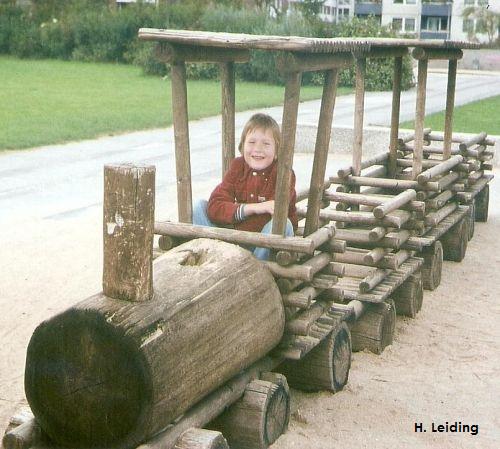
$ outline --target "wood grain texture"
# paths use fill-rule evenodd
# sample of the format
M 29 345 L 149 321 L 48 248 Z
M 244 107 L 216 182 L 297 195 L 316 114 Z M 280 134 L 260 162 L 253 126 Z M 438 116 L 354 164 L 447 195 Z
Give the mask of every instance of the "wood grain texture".
M 235 156 L 235 69 L 233 61 L 220 64 L 221 93 L 222 105 L 222 178 L 229 169 L 230 164 Z
M 104 170 L 103 234 L 103 293 L 110 297 L 130 301 L 148 301 L 153 295 L 152 258 L 155 190 L 155 166 L 137 166 L 129 164 L 105 165 Z
M 229 445 L 223 435 L 219 432 L 211 430 L 191 428 L 184 432 L 175 443 L 174 449 L 229 449 Z
M 26 395 L 34 413 L 49 436 L 61 445 L 93 447 L 134 447 L 166 426 L 200 399 L 266 354 L 280 341 L 284 327 L 284 313 L 281 296 L 271 275 L 250 253 L 236 246 L 204 239 L 198 239 L 179 246 L 154 261 L 155 296 L 151 301 L 133 303 L 112 299 L 100 294 L 91 297 L 40 325 L 35 331 L 29 344 L 25 376 Z
M 421 173 L 422 169 L 424 134 L 425 107 L 426 95 L 427 71 L 428 63 L 427 59 L 420 59 L 418 62 L 417 89 L 417 94 L 415 118 L 415 141 L 413 155 L 413 163 L 412 176 L 414 180 Z
M 277 177 L 275 191 L 275 203 L 272 232 L 275 234 L 284 236 L 288 214 L 289 206 L 289 197 L 291 174 L 293 163 L 298 107 L 300 97 L 301 73 L 290 73 L 285 76 L 285 88 L 284 103 L 282 123 L 282 136 L 281 147 L 278 153 L 278 162 Z
M 451 157 L 451 145 L 453 125 L 453 116 L 455 97 L 457 67 L 457 59 L 450 59 L 448 66 L 448 78 L 447 83 L 446 104 L 445 117 L 444 132 L 443 155 L 443 161 Z
M 391 121 L 390 143 L 389 148 L 388 173 L 390 178 L 395 178 L 396 174 L 396 164 L 398 144 L 400 109 L 401 88 L 402 76 L 402 71 L 403 57 L 394 57 L 393 82 L 392 98 Z
M 171 63 L 171 79 L 173 119 L 175 148 L 177 188 L 178 212 L 179 222 L 192 223 L 192 195 L 191 174 L 190 153 L 187 94 L 186 75 L 186 67 L 184 62 Z
M 307 213 L 304 234 L 306 236 L 316 231 L 319 226 L 319 212 L 321 208 L 321 203 L 323 195 L 324 180 L 328 155 L 336 93 L 338 76 L 338 70 L 330 70 L 325 73 L 325 77 L 316 140 L 314 158 L 309 190 Z

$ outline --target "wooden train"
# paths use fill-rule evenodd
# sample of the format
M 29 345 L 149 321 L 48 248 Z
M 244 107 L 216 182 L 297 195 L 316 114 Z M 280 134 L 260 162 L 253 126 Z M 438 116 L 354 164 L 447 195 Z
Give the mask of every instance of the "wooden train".
M 171 65 L 179 223 L 154 221 L 155 168 L 151 166 L 114 165 L 105 167 L 103 293 L 86 299 L 37 327 L 28 347 L 24 389 L 32 412 L 14 416 L 3 440 L 5 449 L 39 447 L 223 449 L 231 448 L 266 449 L 286 430 L 290 414 L 289 385 L 308 391 L 340 391 L 348 381 L 352 349 L 380 353 L 393 339 L 396 313 L 414 317 L 422 306 L 424 288 L 432 290 L 440 284 L 442 259 L 461 261 L 477 220 L 486 221 L 493 142 L 483 133 L 466 141 L 451 135 L 457 61 L 465 48 L 480 48 L 474 43 L 389 39 L 321 39 L 142 29 L 139 38 L 158 42 L 158 57 Z M 192 225 L 192 206 L 185 62 L 220 63 L 222 88 L 223 172 L 235 155 L 235 64 L 248 61 L 254 49 L 277 52 L 277 63 L 286 83 L 272 235 Z M 325 71 L 324 83 L 310 188 L 298 194 L 298 212 L 305 221 L 295 237 L 284 237 L 301 78 L 306 71 Z M 362 159 L 364 84 L 366 58 L 394 58 L 392 125 L 389 151 L 367 160 Z M 325 178 L 338 75 L 341 68 L 356 66 L 356 94 L 352 164 Z M 427 63 L 429 59 L 449 59 L 446 123 L 443 135 L 424 128 Z M 411 47 L 418 62 L 418 78 L 415 133 L 409 136 L 398 136 L 402 62 Z M 272 248 L 272 259 L 262 263 L 241 247 L 232 244 Z M 158 249 L 153 250 L 153 234 L 160 235 Z

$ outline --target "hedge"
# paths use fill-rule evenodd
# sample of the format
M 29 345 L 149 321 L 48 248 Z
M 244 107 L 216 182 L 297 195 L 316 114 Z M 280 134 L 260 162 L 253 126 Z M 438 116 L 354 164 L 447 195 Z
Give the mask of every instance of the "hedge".
M 168 68 L 154 57 L 154 44 L 137 40 L 137 30 L 142 27 L 207 30 L 254 34 L 311 36 L 324 37 L 351 36 L 355 37 L 372 36 L 390 37 L 394 36 L 390 30 L 379 25 L 375 19 L 355 19 L 335 25 L 322 22 L 313 17 L 307 19 L 298 14 L 275 18 L 260 10 L 229 7 L 225 5 L 214 5 L 207 1 L 188 0 L 157 8 L 148 4 L 130 4 L 126 7 L 110 9 L 105 0 L 71 0 L 64 2 L 60 0 L 37 0 L 31 8 L 23 8 L 0 2 L 0 53 L 12 54 L 24 58 L 50 58 L 128 63 L 140 65 L 146 74 L 168 75 Z M 244 80 L 283 83 L 276 69 L 272 52 L 253 51 L 251 62 L 237 65 L 237 76 Z M 366 86 L 370 90 L 387 90 L 391 88 L 392 78 L 392 64 L 387 60 L 368 60 Z M 218 67 L 211 64 L 188 64 L 188 77 L 199 79 L 209 79 L 218 77 Z M 410 58 L 404 59 L 403 88 L 409 88 L 413 83 Z M 354 78 L 353 69 L 342 71 L 340 78 L 340 85 L 352 86 Z M 316 84 L 321 82 L 321 74 L 305 73 L 303 79 L 304 84 Z

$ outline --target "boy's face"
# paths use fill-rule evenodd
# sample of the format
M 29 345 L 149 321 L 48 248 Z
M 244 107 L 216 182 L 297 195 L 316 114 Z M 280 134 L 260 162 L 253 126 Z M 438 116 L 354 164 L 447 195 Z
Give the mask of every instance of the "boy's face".
M 271 129 L 255 128 L 247 133 L 243 147 L 243 156 L 246 163 L 254 170 L 262 170 L 270 166 L 274 160 L 276 153 L 275 142 L 272 131 Z

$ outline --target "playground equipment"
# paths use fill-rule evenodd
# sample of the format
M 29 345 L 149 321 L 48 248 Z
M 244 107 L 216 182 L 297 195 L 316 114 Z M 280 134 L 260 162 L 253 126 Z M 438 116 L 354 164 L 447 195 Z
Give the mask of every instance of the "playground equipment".
M 25 379 L 26 394 L 34 416 L 17 420 L 3 438 L 5 448 L 41 446 L 132 448 L 234 448 L 267 449 L 286 429 L 290 413 L 288 385 L 310 391 L 340 391 L 348 380 L 352 350 L 368 349 L 379 354 L 392 341 L 396 312 L 414 317 L 422 305 L 424 285 L 432 289 L 440 283 L 442 256 L 461 261 L 474 218 L 485 220 L 487 215 L 490 148 L 492 143 L 484 133 L 468 141 L 459 141 L 450 134 L 457 60 L 463 48 L 477 48 L 476 44 L 395 39 L 319 39 L 142 29 L 140 38 L 158 41 L 158 57 L 171 64 L 179 223 L 154 222 L 155 170 L 153 166 L 105 166 L 103 291 L 45 322 L 35 330 L 28 348 Z M 217 62 L 221 68 L 224 172 L 235 154 L 235 89 L 234 64 L 249 60 L 251 49 L 277 51 L 277 63 L 286 83 L 272 235 L 191 225 L 192 206 L 185 62 Z M 296 237 L 284 237 L 301 76 L 304 71 L 325 71 L 323 91 L 310 188 L 298 194 L 298 207 L 305 222 Z M 393 57 L 395 62 L 390 152 L 362 161 L 364 75 L 366 58 Z M 356 66 L 356 104 L 352 165 L 325 180 L 325 175 L 339 69 Z M 445 132 L 442 136 L 423 128 L 426 70 L 428 58 L 450 59 Z M 410 137 L 398 137 L 401 64 L 410 46 L 419 62 L 416 132 Z M 228 243 L 272 248 L 273 259 L 264 263 L 256 260 L 248 251 Z M 153 252 L 153 234 L 160 234 L 160 251 Z M 442 140 L 443 149 L 430 145 Z

